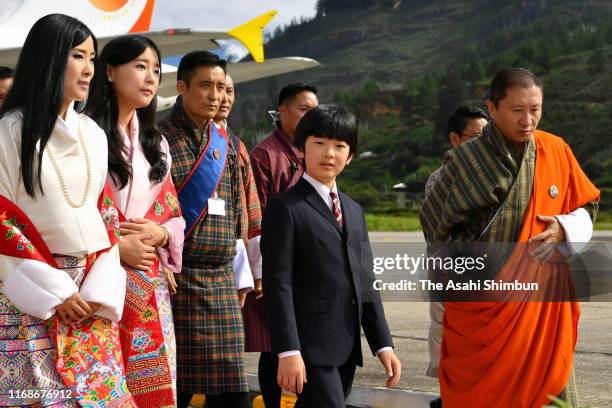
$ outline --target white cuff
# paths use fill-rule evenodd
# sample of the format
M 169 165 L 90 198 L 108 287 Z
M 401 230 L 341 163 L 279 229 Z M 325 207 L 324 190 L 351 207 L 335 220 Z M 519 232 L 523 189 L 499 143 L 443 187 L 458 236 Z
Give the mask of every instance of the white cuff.
M 298 350 L 289 350 L 291 351 L 287 351 L 279 353 L 278 356 L 279 359 L 282 358 L 298 355 L 301 355 L 301 352 Z
M 43 262 L 25 259 L 21 261 L 15 269 L 4 279 L 2 291 L 8 298 L 21 312 L 43 320 L 48 319 L 55 314 L 55 306 L 63 303 L 67 298 L 78 292 L 78 287 L 66 272 L 56 269 Z
M 579 208 L 568 215 L 556 215 L 555 217 L 564 229 L 566 240 L 569 248 L 576 253 L 583 249 L 592 238 L 593 230 L 593 224 L 588 212 L 583 208 Z
M 238 239 L 236 242 L 236 255 L 233 260 L 233 270 L 234 278 L 236 283 L 237 289 L 254 288 L 254 282 L 250 267 L 249 265 L 247 251 L 244 243 L 242 239 Z
M 99 303 L 101 306 L 95 315 L 114 321 L 119 321 L 122 315 L 126 291 L 126 273 L 120 263 L 119 253 L 119 249 L 118 245 L 114 245 L 108 252 L 104 253 L 98 257 L 81 286 L 80 293 L 81 297 L 86 301 Z
M 389 346 L 385 346 L 387 347 L 383 347 L 376 351 L 375 355 L 378 356 L 381 352 L 391 350 L 393 350 L 393 348 Z
M 261 236 L 259 235 L 249 239 L 247 246 L 247 250 L 249 262 L 252 274 L 254 279 L 262 279 L 262 257 L 260 249 L 260 242 Z

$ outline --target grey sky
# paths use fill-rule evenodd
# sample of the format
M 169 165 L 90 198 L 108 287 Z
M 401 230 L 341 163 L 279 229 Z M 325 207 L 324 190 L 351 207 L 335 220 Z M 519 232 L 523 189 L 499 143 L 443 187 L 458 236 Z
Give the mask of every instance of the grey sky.
M 305 16 L 309 17 L 314 15 L 316 0 L 186 0 L 156 0 L 151 26 L 153 30 L 172 28 L 210 28 L 229 29 L 241 24 L 269 10 L 278 10 L 277 14 L 268 26 L 273 30 L 277 25 L 283 25 L 290 22 L 293 17 Z
M 230 29 L 246 22 L 269 10 L 277 10 L 278 14 L 274 17 L 266 28 L 266 32 L 272 32 L 278 25 L 282 26 L 289 23 L 294 17 L 299 19 L 300 16 L 310 17 L 314 16 L 316 0 L 183 0 L 156 0 L 151 25 L 151 30 L 159 30 L 169 28 L 220 29 Z M 222 43 L 227 53 L 239 57 L 246 55 L 247 51 L 238 41 L 224 41 Z
M 289 23 L 293 18 L 308 17 L 314 16 L 316 0 L 155 0 L 155 4 L 150 29 L 155 31 L 170 28 L 217 29 L 228 30 L 244 23 L 270 10 L 277 10 L 278 14 L 273 18 L 265 30 L 271 33 L 278 25 L 282 26 Z M 0 0 L 0 22 L 8 18 L 21 6 L 27 2 L 33 7 L 47 0 Z M 237 41 L 226 41 L 221 42 L 226 53 L 239 58 L 247 54 L 247 50 Z M 24 32 L 22 41 L 27 33 Z M 85 2 L 89 0 L 77 0 Z

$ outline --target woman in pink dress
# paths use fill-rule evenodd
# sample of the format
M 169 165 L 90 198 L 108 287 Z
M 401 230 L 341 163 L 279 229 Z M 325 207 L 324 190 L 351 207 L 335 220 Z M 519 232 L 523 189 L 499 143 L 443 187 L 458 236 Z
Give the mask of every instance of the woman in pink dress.
M 127 291 L 123 318 L 120 323 L 122 348 L 125 362 L 128 386 L 139 406 L 146 407 L 175 406 L 176 375 L 175 344 L 170 294 L 177 290 L 173 274 L 180 272 L 185 223 L 181 215 L 178 201 L 170 174 L 171 159 L 167 142 L 156 126 L 156 94 L 161 78 L 161 59 L 158 47 L 145 36 L 131 35 L 115 38 L 105 46 L 98 61 L 98 68 L 102 73 L 95 82 L 86 112 L 106 131 L 109 149 L 109 181 L 114 190 L 121 221 L 120 255 L 127 272 Z

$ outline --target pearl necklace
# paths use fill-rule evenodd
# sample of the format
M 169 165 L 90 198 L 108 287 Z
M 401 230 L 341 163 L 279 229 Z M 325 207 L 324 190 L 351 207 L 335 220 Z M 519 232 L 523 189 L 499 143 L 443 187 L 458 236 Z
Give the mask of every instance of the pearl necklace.
M 79 204 L 74 203 L 67 188 L 63 175 L 56 161 L 49 145 L 46 146 L 47 153 L 54 169 L 60 184 L 63 195 L 66 202 L 71 208 L 79 208 L 83 206 L 87 200 L 89 194 L 91 183 L 91 166 L 86 145 L 84 142 L 79 125 L 77 132 L 80 144 L 83 150 L 86 164 L 86 170 L 87 178 L 85 191 Z

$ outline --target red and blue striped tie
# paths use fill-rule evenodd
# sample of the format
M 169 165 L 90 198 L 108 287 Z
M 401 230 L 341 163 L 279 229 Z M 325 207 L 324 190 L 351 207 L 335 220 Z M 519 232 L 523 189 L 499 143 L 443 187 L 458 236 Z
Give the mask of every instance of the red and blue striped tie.
M 342 215 L 340 208 L 340 202 L 337 193 L 330 191 L 330 196 L 332 200 L 333 207 L 333 211 L 336 221 L 341 228 L 343 226 L 343 222 Z

